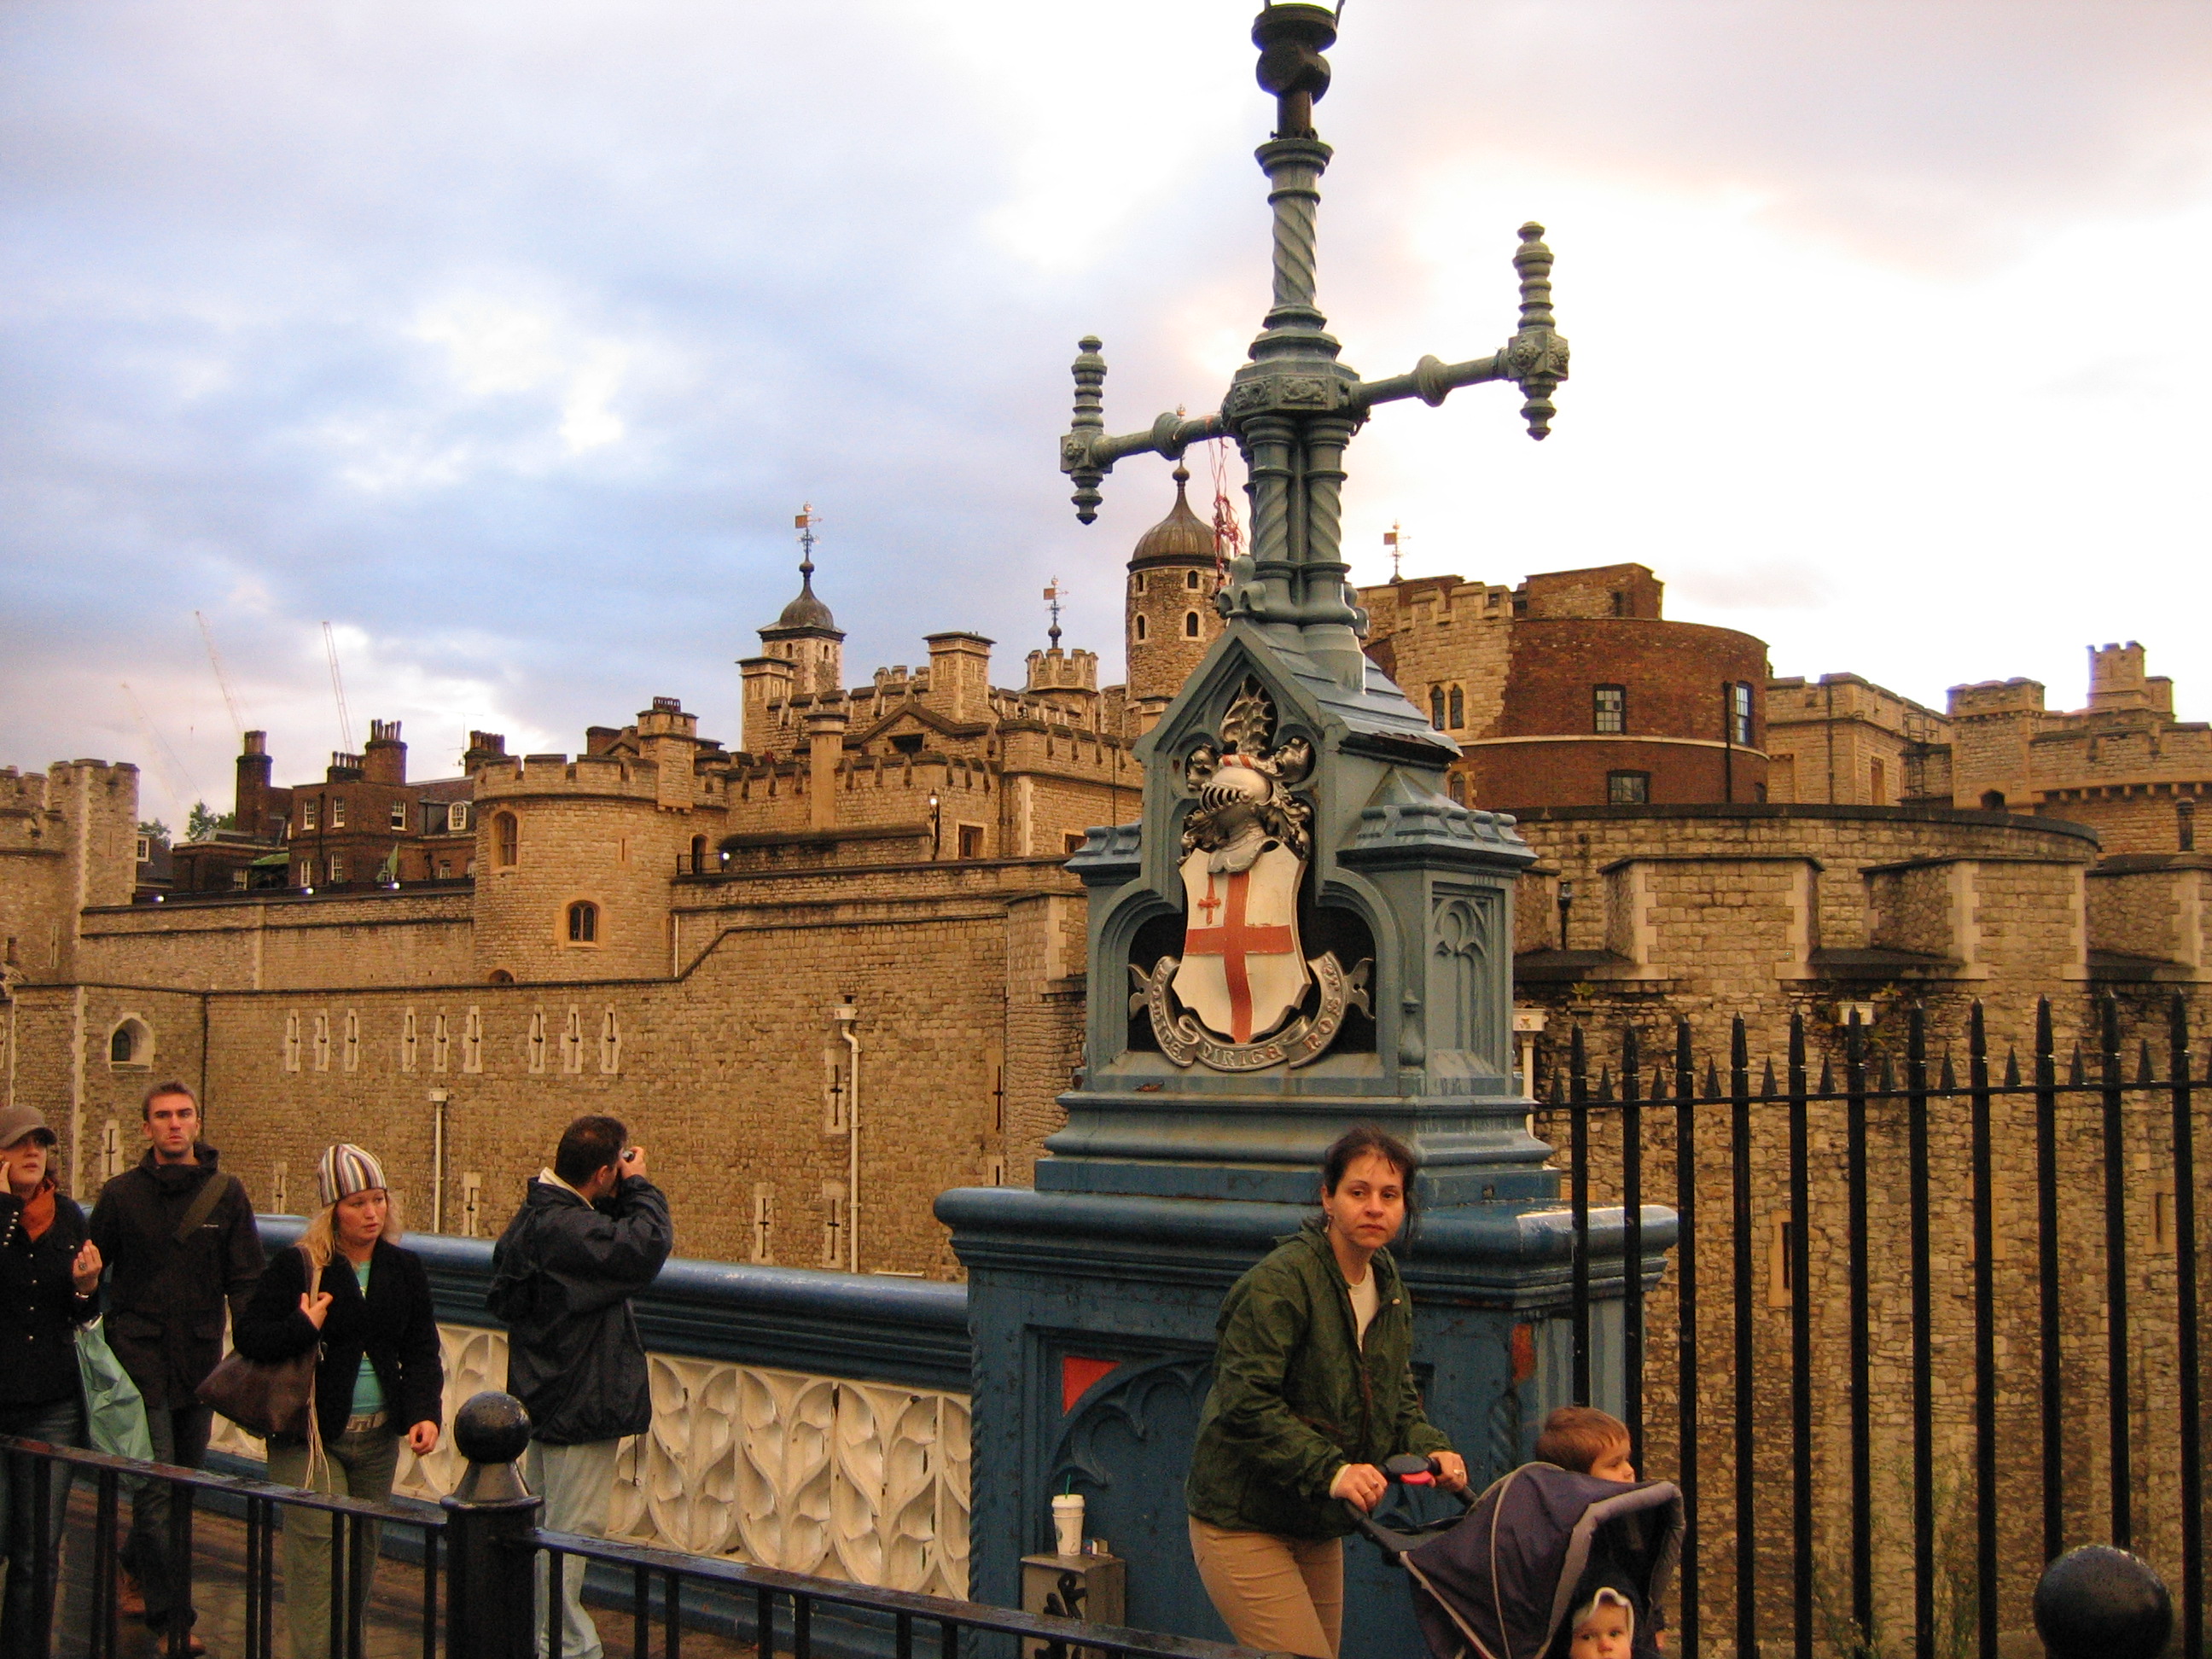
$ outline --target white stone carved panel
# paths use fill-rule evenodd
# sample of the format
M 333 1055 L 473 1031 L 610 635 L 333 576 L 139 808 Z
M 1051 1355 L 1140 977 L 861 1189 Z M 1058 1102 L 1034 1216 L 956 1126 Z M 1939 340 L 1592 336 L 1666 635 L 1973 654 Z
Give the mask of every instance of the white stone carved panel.
M 616 1539 L 886 1587 L 964 1598 L 968 1583 L 970 1418 L 966 1395 L 656 1353 L 647 1355 L 655 1413 L 652 1430 L 625 1443 L 617 1458 L 609 1532 Z M 441 1324 L 446 1420 L 473 1394 L 504 1386 L 507 1344 L 501 1331 Z M 427 1460 L 402 1452 L 394 1490 L 404 1496 L 433 1502 L 459 1484 L 464 1465 L 447 1435 Z M 258 1462 L 263 1444 L 219 1418 L 215 1448 Z

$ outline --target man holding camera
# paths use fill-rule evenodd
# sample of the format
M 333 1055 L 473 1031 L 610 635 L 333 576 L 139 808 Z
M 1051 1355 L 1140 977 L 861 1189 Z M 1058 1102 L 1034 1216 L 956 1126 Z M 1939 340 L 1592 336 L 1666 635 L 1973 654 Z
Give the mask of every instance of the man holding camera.
M 604 1536 L 619 1441 L 649 1428 L 652 1409 L 647 1362 L 629 1299 L 656 1278 L 672 1249 L 672 1231 L 666 1199 L 647 1178 L 644 1150 L 629 1145 L 625 1126 L 614 1117 L 586 1115 L 568 1125 L 552 1164 L 527 1185 L 524 1203 L 495 1245 L 488 1307 L 509 1331 L 508 1389 L 527 1409 L 532 1426 L 524 1477 L 545 1505 L 542 1524 L 550 1530 Z M 602 1659 L 602 1644 L 580 1601 L 584 1562 L 567 1557 L 562 1583 L 563 1659 Z M 538 1650 L 545 1653 L 545 1568 L 538 1566 Z

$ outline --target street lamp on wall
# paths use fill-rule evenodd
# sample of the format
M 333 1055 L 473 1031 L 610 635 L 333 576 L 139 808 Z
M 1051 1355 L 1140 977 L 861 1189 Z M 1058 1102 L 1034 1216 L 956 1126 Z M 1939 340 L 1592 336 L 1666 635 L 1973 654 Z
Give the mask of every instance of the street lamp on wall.
M 1563 951 L 1568 948 L 1570 914 L 1574 895 L 1574 884 L 1571 878 L 1563 878 L 1559 884 L 1557 903 L 1559 929 L 1559 947 Z
M 940 855 L 941 833 L 941 805 L 939 794 L 933 791 L 927 799 L 931 815 L 932 836 L 932 858 L 936 860 Z

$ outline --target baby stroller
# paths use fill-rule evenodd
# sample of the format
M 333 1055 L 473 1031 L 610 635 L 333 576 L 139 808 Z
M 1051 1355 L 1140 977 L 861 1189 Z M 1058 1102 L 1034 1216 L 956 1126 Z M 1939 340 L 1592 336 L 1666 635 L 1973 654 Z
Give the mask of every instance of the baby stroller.
M 1539 1462 L 1510 1471 L 1469 1503 L 1462 1514 L 1405 1529 L 1387 1526 L 1349 1505 L 1359 1530 L 1408 1573 L 1417 1616 L 1433 1659 L 1565 1659 L 1571 1614 L 1604 1585 L 1626 1592 L 1635 1615 L 1632 1649 L 1635 1659 L 1661 1659 L 1655 1635 L 1660 1607 L 1673 1581 L 1686 1522 L 1679 1488 L 1665 1480 L 1623 1485 Z M 1425 1458 L 1392 1458 L 1384 1473 L 1407 1485 L 1428 1485 L 1434 1476 Z

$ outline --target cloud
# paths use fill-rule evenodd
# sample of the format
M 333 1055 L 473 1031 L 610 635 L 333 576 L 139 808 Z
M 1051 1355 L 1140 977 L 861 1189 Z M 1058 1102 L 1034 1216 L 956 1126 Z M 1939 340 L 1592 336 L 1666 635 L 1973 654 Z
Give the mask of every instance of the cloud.
M 969 626 L 996 638 L 1001 684 L 1043 635 L 1042 582 L 1064 577 L 1068 635 L 1117 673 L 1121 558 L 1170 500 L 1164 465 L 1123 463 L 1096 527 L 1076 526 L 1054 459 L 1077 336 L 1105 337 L 1115 428 L 1217 400 L 1267 302 L 1266 202 L 1252 155 L 1269 112 L 1251 79 L 1249 0 L 1146 1 L 1081 15 L 1048 6 L 727 8 L 697 0 L 305 8 L 264 0 L 81 0 L 0 16 L 13 74 L 0 137 L 0 762 L 150 752 L 116 688 L 125 678 L 196 779 L 222 787 L 234 741 L 191 613 L 203 611 L 288 777 L 338 745 L 319 624 L 348 627 L 347 691 L 358 717 L 404 717 L 426 757 L 481 724 L 548 748 L 671 694 L 736 742 L 738 659 L 797 587 L 788 515 L 810 498 L 827 516 L 818 586 L 847 629 L 853 671 L 920 656 L 921 632 Z M 1381 576 L 1380 531 L 1401 520 L 1416 562 L 1492 579 L 1632 558 L 1657 568 L 1680 614 L 1762 632 L 1783 672 L 1856 670 L 1928 701 L 1954 680 L 2033 673 L 2066 701 L 2087 637 L 2142 637 L 2191 707 L 2190 617 L 2212 599 L 2198 471 L 2211 430 L 2212 338 L 2200 300 L 2212 253 L 2212 15 L 2196 4 L 1413 1 L 1351 9 L 1321 125 L 1336 149 L 1322 205 L 1322 295 L 1349 361 L 1373 374 L 1491 349 L 1512 325 L 1512 228 L 1532 214 L 1551 225 L 1562 323 L 1577 351 L 1553 438 L 1531 446 L 1501 387 L 1380 411 L 1352 450 L 1346 538 L 1364 578 Z

